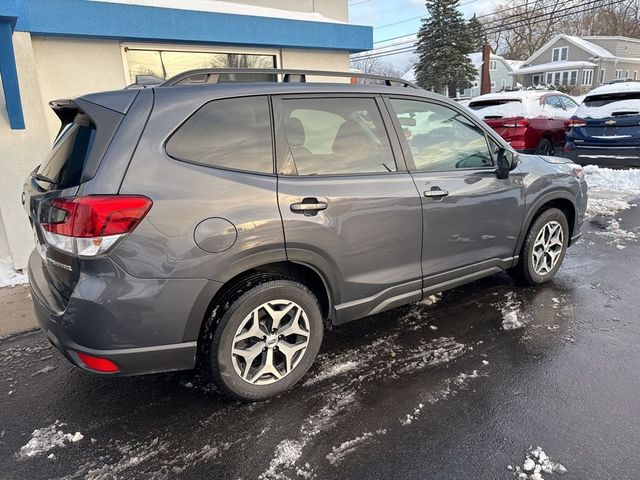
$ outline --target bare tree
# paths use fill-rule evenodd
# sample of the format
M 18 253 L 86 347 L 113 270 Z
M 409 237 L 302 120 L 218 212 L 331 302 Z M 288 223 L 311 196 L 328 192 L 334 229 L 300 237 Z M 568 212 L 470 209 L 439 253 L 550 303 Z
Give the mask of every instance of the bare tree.
M 526 59 L 551 39 L 553 35 L 560 33 L 581 36 L 598 35 L 623 36 L 640 38 L 640 0 L 626 0 L 612 4 L 611 0 L 590 1 L 586 4 L 584 0 L 517 0 L 513 2 L 495 4 L 495 14 L 483 19 L 484 28 L 488 33 L 487 38 L 494 51 L 511 59 Z
M 361 59 L 355 58 L 351 60 L 351 67 L 359 70 L 363 73 L 380 75 L 394 77 L 399 77 L 403 75 L 403 72 L 377 57 L 370 57 Z

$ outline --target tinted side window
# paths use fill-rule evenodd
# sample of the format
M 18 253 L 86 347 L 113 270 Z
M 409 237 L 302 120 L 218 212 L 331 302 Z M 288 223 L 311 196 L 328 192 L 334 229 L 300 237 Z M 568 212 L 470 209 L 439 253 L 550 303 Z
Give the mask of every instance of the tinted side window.
M 487 140 L 483 130 L 461 114 L 451 108 L 426 102 L 400 99 L 392 99 L 391 103 L 400 124 L 414 160 L 417 171 L 431 171 L 452 170 L 460 168 L 479 168 L 492 166 L 492 158 L 487 144 Z
M 204 105 L 183 124 L 172 136 L 166 144 L 166 150 L 169 155 L 177 159 L 213 166 L 262 173 L 273 173 L 272 147 L 269 109 L 267 97 L 246 97 L 212 101 Z
M 300 98 L 298 99 L 283 99 L 282 104 L 286 145 L 287 151 L 280 169 L 281 173 L 288 174 L 309 175 L 389 172 L 397 170 L 387 134 L 375 100 L 371 98 Z
M 48 188 L 57 188 L 62 189 L 79 185 L 86 162 L 89 156 L 96 137 L 96 127 L 86 115 L 80 113 L 75 117 L 74 122 L 66 126 L 57 139 L 50 155 L 40 170 L 41 174 L 55 181 L 55 184 L 48 184 Z

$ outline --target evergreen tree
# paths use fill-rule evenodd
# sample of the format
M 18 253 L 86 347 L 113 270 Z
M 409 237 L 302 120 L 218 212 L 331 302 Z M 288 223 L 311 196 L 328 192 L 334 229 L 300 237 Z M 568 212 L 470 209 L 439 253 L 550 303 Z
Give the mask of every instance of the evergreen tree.
M 416 67 L 416 81 L 421 87 L 442 93 L 447 85 L 450 95 L 454 97 L 456 88 L 466 88 L 476 76 L 477 72 L 467 55 L 473 51 L 474 47 L 467 25 L 458 9 L 460 0 L 426 0 L 426 6 L 430 15 L 422 19 L 422 24 L 418 34 L 417 51 L 419 58 Z
M 483 45 L 487 43 L 484 32 L 484 28 L 482 24 L 474 14 L 467 24 L 468 29 L 469 33 L 473 46 L 473 51 L 481 51 L 483 46 Z

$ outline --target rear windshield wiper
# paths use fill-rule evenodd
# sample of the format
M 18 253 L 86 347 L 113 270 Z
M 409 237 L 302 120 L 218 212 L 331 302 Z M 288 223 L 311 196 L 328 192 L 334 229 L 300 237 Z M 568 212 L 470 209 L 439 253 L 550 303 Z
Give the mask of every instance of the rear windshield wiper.
M 34 178 L 34 179 L 48 183 L 53 185 L 57 185 L 57 182 L 44 175 L 40 173 L 35 172 L 30 175 Z

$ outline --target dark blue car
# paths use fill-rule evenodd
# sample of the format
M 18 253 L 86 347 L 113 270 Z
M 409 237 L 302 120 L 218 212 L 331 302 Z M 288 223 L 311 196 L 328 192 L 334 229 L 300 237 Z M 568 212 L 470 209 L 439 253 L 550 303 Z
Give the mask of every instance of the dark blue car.
M 626 167 L 631 166 L 640 167 L 640 82 L 625 82 L 601 86 L 589 92 L 569 122 L 566 138 L 565 155 L 576 163 L 583 165 L 592 164 L 601 166 Z

